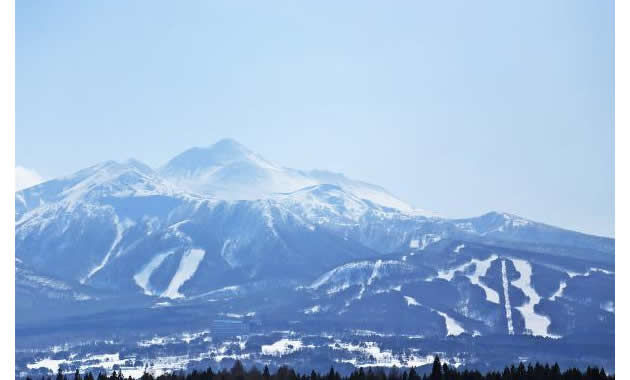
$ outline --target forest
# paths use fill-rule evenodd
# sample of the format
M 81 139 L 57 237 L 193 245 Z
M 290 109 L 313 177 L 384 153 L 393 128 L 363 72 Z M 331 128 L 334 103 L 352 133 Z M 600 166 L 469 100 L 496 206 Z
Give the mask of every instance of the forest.
M 163 374 L 156 377 L 146 372 L 138 379 L 124 376 L 122 371 L 114 371 L 108 376 L 102 373 L 95 375 L 90 372 L 81 374 L 78 369 L 72 375 L 64 374 L 60 368 L 55 378 L 42 376 L 42 380 L 208 380 L 470 380 L 540 380 L 544 379 L 563 380 L 578 380 L 582 379 L 595 380 L 614 379 L 614 375 L 606 374 L 603 368 L 588 367 L 584 370 L 573 368 L 561 370 L 557 363 L 553 365 L 536 363 L 523 364 L 507 366 L 501 371 L 493 371 L 482 373 L 476 370 L 465 369 L 461 371 L 440 361 L 439 357 L 435 356 L 430 372 L 419 374 L 414 367 L 408 370 L 395 368 L 384 369 L 380 367 L 354 370 L 349 376 L 342 376 L 331 367 L 328 373 L 323 374 L 313 371 L 309 374 L 301 374 L 286 366 L 279 367 L 275 373 L 270 372 L 266 365 L 262 372 L 257 368 L 245 369 L 240 361 L 236 361 L 231 369 L 225 369 L 215 372 L 210 368 L 203 371 L 194 370 L 188 373 L 178 372 Z M 33 380 L 30 376 L 26 380 Z

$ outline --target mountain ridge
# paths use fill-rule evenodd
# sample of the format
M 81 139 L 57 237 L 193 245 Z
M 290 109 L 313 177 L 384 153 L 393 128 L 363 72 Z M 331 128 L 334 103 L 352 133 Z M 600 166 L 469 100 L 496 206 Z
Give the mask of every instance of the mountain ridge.
M 415 338 L 448 345 L 455 339 L 470 341 L 470 352 L 450 351 L 454 357 L 461 354 L 473 363 L 482 352 L 474 346 L 481 339 L 531 337 L 522 349 L 535 353 L 540 339 L 566 341 L 585 338 L 584 331 L 610 346 L 609 338 L 614 332 L 614 240 L 550 226 L 508 213 L 490 212 L 475 217 L 450 219 L 412 208 L 380 187 L 324 171 L 303 172 L 274 165 L 232 141 L 223 141 L 210 157 L 202 157 L 210 148 L 191 151 L 194 158 L 177 163 L 180 170 L 153 169 L 136 160 L 107 161 L 16 193 L 16 320 L 25 321 L 19 330 L 23 338 L 33 333 L 72 337 L 78 334 L 101 336 L 118 329 L 127 311 L 144 322 L 121 336 L 128 342 L 124 352 L 136 350 L 139 343 L 167 326 L 191 325 L 207 330 L 209 318 L 259 321 L 252 325 L 257 337 L 282 333 L 279 342 L 315 347 L 312 336 L 328 337 L 331 330 L 375 350 L 374 337 L 401 336 L 403 350 L 416 348 Z M 331 354 L 333 360 L 353 355 L 333 340 L 316 349 L 318 353 Z M 258 357 L 245 342 L 232 350 Z M 354 333 L 357 329 L 374 332 L 369 342 Z M 511 348 L 507 353 L 518 359 L 520 349 Z M 285 361 L 293 357 L 281 355 L 273 360 Z M 370 355 L 361 360 L 373 366 Z

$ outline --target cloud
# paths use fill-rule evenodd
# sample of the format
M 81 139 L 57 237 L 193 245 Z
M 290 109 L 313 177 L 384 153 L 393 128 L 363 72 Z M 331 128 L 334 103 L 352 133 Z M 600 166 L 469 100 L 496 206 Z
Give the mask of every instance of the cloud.
M 15 170 L 16 174 L 16 191 L 18 191 L 38 184 L 44 181 L 44 178 L 35 171 L 31 169 L 25 168 L 21 166 L 16 166 Z

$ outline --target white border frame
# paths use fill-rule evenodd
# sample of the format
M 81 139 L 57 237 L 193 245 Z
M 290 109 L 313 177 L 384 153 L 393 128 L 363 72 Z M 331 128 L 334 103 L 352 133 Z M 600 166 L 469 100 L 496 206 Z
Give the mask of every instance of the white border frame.
M 4 312 L 0 314 L 2 321 L 0 351 L 0 374 L 12 376 L 15 372 L 15 245 L 14 197 L 15 180 L 15 0 L 6 0 L 0 11 L 3 34 L 0 44 L 0 78 L 2 90 L 0 94 L 0 115 L 2 135 L 0 139 L 0 152 L 3 152 L 0 167 L 0 177 L 2 185 L 0 189 L 0 239 L 2 243 L 0 247 L 0 282 L 2 283 Z M 627 321 L 629 302 L 620 296 L 624 290 L 630 289 L 630 280 L 624 276 L 630 259 L 627 255 L 630 254 L 627 234 L 630 230 L 628 220 L 630 185 L 627 163 L 629 159 L 628 131 L 630 118 L 629 76 L 630 61 L 629 54 L 630 2 L 624 0 L 615 2 L 615 84 L 614 88 L 615 136 L 615 230 L 616 248 L 615 319 L 621 321 Z M 624 322 L 615 325 L 615 359 L 616 377 L 621 378 L 630 373 L 630 363 L 625 361 L 627 350 L 623 343 L 628 342 L 630 327 Z
M 3 2 L 1 10 L 2 37 L 0 44 L 0 67 L 1 75 L 0 108 L 2 137 L 0 137 L 0 150 L 2 157 L 0 168 L 0 195 L 0 242 L 0 279 L 2 286 L 3 311 L 0 315 L 3 327 L 0 333 L 0 345 L 1 349 L 0 358 L 0 373 L 4 376 L 14 376 L 15 372 L 15 241 L 15 210 L 14 206 L 15 186 L 15 24 L 15 0 L 8 0 Z

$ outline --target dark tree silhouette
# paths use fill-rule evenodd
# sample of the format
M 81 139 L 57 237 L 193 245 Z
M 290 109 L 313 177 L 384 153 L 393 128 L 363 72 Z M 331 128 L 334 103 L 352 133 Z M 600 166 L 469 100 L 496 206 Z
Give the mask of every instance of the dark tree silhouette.
M 484 374 L 476 370 L 459 370 L 444 363 L 436 355 L 429 374 L 419 375 L 416 367 L 408 370 L 393 367 L 386 372 L 383 368 L 370 368 L 366 371 L 362 368 L 355 370 L 348 376 L 342 377 L 332 366 L 326 374 L 322 375 L 313 370 L 310 375 L 296 373 L 294 369 L 284 366 L 277 369 L 275 373 L 271 373 L 267 365 L 262 373 L 255 367 L 246 370 L 240 361 L 236 361 L 230 370 L 223 369 L 216 373 L 210 368 L 203 371 L 195 370 L 186 374 L 182 372 L 165 374 L 156 377 L 145 371 L 139 380 L 422 380 L 589 380 L 613 380 L 614 376 L 607 375 L 603 368 L 589 367 L 584 371 L 574 368 L 570 368 L 562 372 L 558 364 L 548 364 L 532 363 L 507 366 L 501 371 L 491 371 Z M 121 371 L 118 367 L 108 378 L 106 374 L 100 373 L 96 376 L 96 380 L 125 380 Z M 71 380 L 95 380 L 94 376 L 90 371 L 82 375 L 76 369 Z M 68 380 L 61 367 L 59 368 L 55 380 Z M 40 380 L 53 380 L 49 375 Z M 126 380 L 134 380 L 129 376 Z

